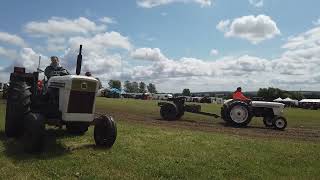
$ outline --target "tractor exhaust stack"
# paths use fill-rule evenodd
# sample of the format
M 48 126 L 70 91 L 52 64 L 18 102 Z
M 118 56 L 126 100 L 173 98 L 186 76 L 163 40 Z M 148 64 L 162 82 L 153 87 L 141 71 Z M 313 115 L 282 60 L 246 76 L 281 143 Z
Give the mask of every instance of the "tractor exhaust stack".
M 76 71 L 76 75 L 80 75 L 81 71 L 82 59 L 82 45 L 80 45 L 79 53 L 77 57 L 77 62 Z

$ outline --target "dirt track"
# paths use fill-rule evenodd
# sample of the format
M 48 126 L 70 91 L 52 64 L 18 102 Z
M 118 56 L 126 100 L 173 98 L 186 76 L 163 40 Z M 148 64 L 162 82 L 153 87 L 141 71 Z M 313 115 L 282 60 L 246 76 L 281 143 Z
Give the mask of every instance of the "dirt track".
M 155 117 L 151 115 L 146 115 L 144 116 L 132 114 L 118 113 L 114 113 L 110 112 L 110 114 L 116 118 L 117 120 L 148 125 L 166 128 L 175 128 L 193 130 L 197 131 L 225 133 L 238 136 L 253 137 L 265 138 L 272 139 L 285 139 L 300 140 L 318 142 L 320 143 L 320 129 L 298 128 L 287 128 L 283 131 L 280 131 L 268 128 L 255 126 L 251 126 L 244 128 L 236 128 L 225 126 L 225 124 L 222 120 L 218 119 L 216 121 L 208 122 L 187 121 L 183 119 L 176 121 L 164 121 L 160 117 Z M 101 110 L 97 112 L 103 113 L 103 111 Z

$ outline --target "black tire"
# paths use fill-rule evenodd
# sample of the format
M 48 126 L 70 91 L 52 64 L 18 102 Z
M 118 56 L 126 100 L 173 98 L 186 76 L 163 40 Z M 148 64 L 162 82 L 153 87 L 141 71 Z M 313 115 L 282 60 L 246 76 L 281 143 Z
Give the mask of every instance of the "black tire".
M 270 116 L 266 116 L 264 117 L 263 118 L 263 122 L 266 127 L 273 127 L 274 126 L 273 123 L 274 117 Z
M 226 122 L 227 122 L 226 115 L 227 106 L 225 105 L 224 104 L 221 108 L 221 119 L 225 121 Z
M 180 111 L 176 116 L 176 120 L 182 119 L 180 118 L 184 115 L 184 111 Z
M 175 105 L 170 103 L 165 103 L 167 104 L 162 105 L 160 109 L 160 114 L 161 116 L 164 120 L 173 121 L 180 119 L 182 117 L 183 113 L 182 114 L 178 112 L 178 110 Z
M 110 116 L 103 115 L 95 119 L 94 135 L 94 139 L 97 146 L 107 148 L 111 148 L 115 142 L 117 135 L 117 129 L 116 124 L 112 117 Z
M 280 116 L 276 116 L 273 120 L 273 127 L 278 130 L 283 130 L 285 129 L 287 125 L 287 121 L 284 117 Z
M 5 133 L 7 137 L 15 137 L 15 138 L 19 137 L 24 134 L 23 133 L 23 128 L 24 122 L 23 120 L 25 115 L 30 112 L 31 99 L 31 95 L 30 88 L 25 82 L 21 81 L 14 81 L 9 84 L 11 85 L 10 86 L 8 92 L 8 96 L 6 109 L 5 128 Z
M 23 143 L 25 152 L 30 153 L 38 153 L 42 152 L 44 147 L 45 131 L 45 119 L 42 115 L 38 114 L 30 113 L 29 114 L 25 116 L 25 129 L 23 139 Z
M 89 124 L 87 123 L 76 122 L 72 123 L 68 123 L 66 126 L 67 132 L 74 135 L 82 135 L 86 132 L 88 131 Z
M 237 127 L 244 127 L 248 125 L 250 123 L 253 116 L 251 111 L 247 103 L 240 101 L 235 101 L 231 103 L 225 111 L 225 118 L 226 122 L 230 123 L 232 126 Z M 238 109 L 241 111 L 236 111 Z

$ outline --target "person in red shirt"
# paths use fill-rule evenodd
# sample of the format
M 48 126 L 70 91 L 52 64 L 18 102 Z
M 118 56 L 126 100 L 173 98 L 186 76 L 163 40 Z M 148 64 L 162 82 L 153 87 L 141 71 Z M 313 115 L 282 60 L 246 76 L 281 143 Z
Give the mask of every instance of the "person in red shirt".
M 235 100 L 246 101 L 250 101 L 252 100 L 248 98 L 243 95 L 241 87 L 236 88 L 238 89 L 233 93 L 233 99 Z

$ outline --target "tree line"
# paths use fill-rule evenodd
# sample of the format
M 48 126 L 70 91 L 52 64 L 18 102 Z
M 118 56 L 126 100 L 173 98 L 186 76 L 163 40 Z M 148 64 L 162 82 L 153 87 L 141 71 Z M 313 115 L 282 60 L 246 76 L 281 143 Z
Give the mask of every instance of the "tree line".
M 255 96 L 260 97 L 267 101 L 272 101 L 275 99 L 279 98 L 279 97 L 283 99 L 288 97 L 292 99 L 301 100 L 305 98 L 306 98 L 302 93 L 298 92 L 291 92 L 279 89 L 280 88 L 274 88 L 271 87 L 267 88 L 260 88 Z M 183 88 L 182 95 L 185 96 L 191 96 L 191 94 L 190 89 L 185 88 L 184 90 Z M 228 99 L 232 98 L 232 93 L 227 95 L 224 97 Z M 307 98 L 317 98 L 318 96 L 312 94 Z M 245 93 L 245 95 L 250 97 L 255 95 L 252 94 L 246 93 Z
M 276 88 L 268 87 L 270 88 L 260 88 L 257 93 L 258 98 L 259 97 L 263 97 L 265 100 L 270 101 L 271 101 L 280 97 L 281 99 L 286 98 L 288 97 L 292 99 L 300 100 L 304 98 L 305 98 L 303 94 L 299 92 L 291 92 L 283 90 Z
M 128 81 L 128 80 L 124 82 L 123 87 L 122 89 L 122 85 L 121 81 L 117 80 L 110 80 L 108 83 L 110 89 L 115 88 L 121 90 L 123 89 L 125 92 L 130 93 L 147 93 L 145 92 L 153 93 L 157 93 L 156 87 L 155 84 L 151 83 L 150 82 L 147 86 L 146 83 L 141 81 L 142 82 L 135 82 L 137 81 L 132 82 Z

